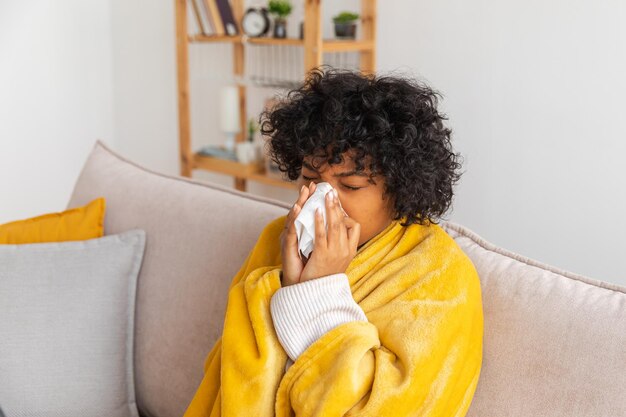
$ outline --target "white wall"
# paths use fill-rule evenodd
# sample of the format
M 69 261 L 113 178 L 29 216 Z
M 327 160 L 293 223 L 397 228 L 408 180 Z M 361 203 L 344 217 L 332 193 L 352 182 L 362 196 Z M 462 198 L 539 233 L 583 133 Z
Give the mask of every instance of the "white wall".
M 65 210 L 76 178 L 96 138 L 100 138 L 115 146 L 113 135 L 111 41 L 110 4 L 103 0 L 54 0 L 16 1 L 0 0 L 0 223 L 11 221 L 49 212 Z
M 626 285 L 626 277 L 618 267 L 624 247 L 626 197 L 623 191 L 626 174 L 619 168 L 625 145 L 626 128 L 620 117 L 624 107 L 626 62 L 625 3 L 618 0 L 592 1 L 451 1 L 379 0 L 378 71 L 414 74 L 426 80 L 445 95 L 442 106 L 454 131 L 453 144 L 465 157 L 465 175 L 459 185 L 453 208 L 446 219 L 465 225 L 493 243 L 538 260 L 595 278 Z M 43 28 L 34 36 L 26 27 L 25 7 L 14 1 L 0 13 L 2 21 L 23 22 L 0 26 L 3 58 L 8 33 L 22 46 L 36 50 L 35 57 L 17 59 L 19 67 L 0 66 L 1 80 L 13 94 L 31 87 L 16 115 L 28 121 L 37 113 L 37 123 L 10 121 L 9 128 L 0 123 L 3 156 L 9 150 L 15 163 L 2 170 L 2 190 L 11 195 L 11 205 L 0 208 L 1 215 L 40 211 L 40 205 L 58 201 L 64 202 L 86 140 L 102 135 L 116 149 L 140 163 L 171 174 L 178 174 L 176 80 L 173 1 L 111 0 L 110 31 L 112 71 L 95 63 L 100 57 L 104 63 L 109 46 L 103 34 L 109 13 L 105 3 L 64 2 L 61 11 L 47 13 L 32 27 Z M 229 45 L 193 45 L 192 50 L 192 127 L 194 147 L 223 141 L 217 127 L 216 89 L 228 81 L 232 60 Z M 41 37 L 44 30 L 78 31 L 78 16 L 100 29 L 65 40 L 67 59 L 51 59 L 65 70 L 50 80 L 34 82 L 30 59 L 42 64 L 49 61 L 45 52 L 60 47 L 56 35 Z M 64 172 L 42 175 L 23 165 L 39 153 L 25 150 L 27 146 L 48 146 L 40 163 L 56 164 L 49 154 L 66 154 L 49 143 L 83 144 L 62 168 Z M 249 191 L 292 202 L 295 192 L 252 183 Z M 358 0 L 342 0 L 323 10 L 326 36 L 330 34 L 330 16 L 341 9 L 357 7 Z M 263 99 L 275 91 L 258 89 L 250 91 L 249 112 L 259 111 Z M 229 177 L 197 171 L 194 177 L 231 185 Z M 63 106 L 53 107 L 55 97 L 83 94 L 82 100 L 64 97 Z M 301 7 L 297 6 L 289 30 L 295 36 Z M 19 172 L 24 179 L 13 184 L 4 177 Z M 7 132 L 25 141 L 7 143 Z M 67 120 L 82 120 L 70 133 Z M 3 94 L 2 107 L 16 105 Z M 36 182 L 42 177 L 51 182 L 45 188 Z M 96 53 L 85 45 L 102 44 Z M 17 77 L 22 88 L 7 80 Z M 112 99 L 106 94 L 112 84 L 114 93 Z M 56 115 L 46 120 L 44 109 Z M 77 61 L 78 69 L 63 63 Z M 37 90 L 46 90 L 43 102 Z M 30 197 L 42 190 L 47 196 Z M 14 202 L 20 198 L 23 202 L 18 209 Z M 72 69 L 74 83 L 67 82 Z M 74 133 L 74 142 L 64 139 Z M 38 139 L 45 130 L 46 140 Z M 95 78 L 101 85 L 89 84 Z
M 153 0 L 111 0 L 112 27 L 111 25 L 115 127 L 115 137 L 119 145 L 117 150 L 144 165 L 166 172 L 175 174 L 179 174 L 178 147 L 178 136 L 176 63 L 174 15 L 174 0 L 164 0 L 157 2 Z
M 626 248 L 622 237 L 626 232 L 626 177 L 623 160 L 626 149 L 626 126 L 623 120 L 626 92 L 626 3 L 620 0 L 588 1 L 555 0 L 551 1 L 502 1 L 481 2 L 439 1 L 397 1 L 380 3 L 380 45 L 392 44 L 392 39 L 406 39 L 392 48 L 379 48 L 379 70 L 388 70 L 403 66 L 424 77 L 446 95 L 442 106 L 449 115 L 457 148 L 466 156 L 466 174 L 458 191 L 451 220 L 464 224 L 492 242 L 533 258 L 598 279 L 626 284 L 626 274 L 621 270 L 620 261 Z

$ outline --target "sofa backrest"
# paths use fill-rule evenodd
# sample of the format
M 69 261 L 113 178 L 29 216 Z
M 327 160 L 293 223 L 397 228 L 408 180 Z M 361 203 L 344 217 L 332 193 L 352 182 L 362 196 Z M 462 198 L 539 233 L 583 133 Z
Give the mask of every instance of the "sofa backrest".
M 101 141 L 97 141 L 80 174 L 67 207 L 83 205 L 100 195 L 106 198 L 105 235 L 140 227 L 146 231 L 146 249 L 138 283 L 135 334 L 135 371 L 138 408 L 145 417 L 181 417 L 202 378 L 205 357 L 221 333 L 228 286 L 254 244 L 263 227 L 273 219 L 287 213 L 290 204 L 241 192 L 214 184 L 182 177 L 165 175 L 146 169 L 114 152 Z M 485 324 L 484 354 L 480 380 L 468 416 L 617 416 L 626 409 L 626 289 L 559 270 L 494 246 L 463 226 L 442 220 L 441 225 L 472 259 L 481 278 Z
M 474 263 L 481 280 L 485 329 L 483 359 L 480 379 L 467 417 L 496 416 L 605 417 L 626 415 L 626 288 L 568 272 L 495 246 L 467 228 L 447 221 L 443 227 Z M 589 245 L 589 256 L 593 256 L 594 247 Z
M 289 211 L 288 204 L 193 179 L 163 175 L 144 168 L 115 153 L 101 141 L 97 141 L 82 169 L 67 207 L 84 205 L 95 195 L 105 197 L 106 208 L 104 230 L 106 236 L 136 227 L 146 231 L 146 249 L 138 281 L 135 323 L 135 372 L 137 405 L 142 415 L 154 417 L 181 417 L 202 378 L 204 359 L 221 333 L 228 287 L 266 224 Z

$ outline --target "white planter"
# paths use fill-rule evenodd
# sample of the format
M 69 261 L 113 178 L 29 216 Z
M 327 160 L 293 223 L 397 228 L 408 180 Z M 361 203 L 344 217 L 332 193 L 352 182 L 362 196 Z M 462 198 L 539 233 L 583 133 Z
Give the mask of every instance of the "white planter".
M 236 153 L 238 162 L 246 164 L 258 161 L 258 155 L 257 146 L 252 142 L 245 141 L 247 142 L 240 142 L 236 144 Z

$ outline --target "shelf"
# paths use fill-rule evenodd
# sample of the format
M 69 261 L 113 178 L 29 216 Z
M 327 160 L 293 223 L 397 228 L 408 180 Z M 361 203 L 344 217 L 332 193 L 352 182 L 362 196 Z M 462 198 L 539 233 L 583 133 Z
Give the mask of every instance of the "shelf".
M 252 174 L 246 179 L 250 180 L 284 188 L 295 190 L 297 189 L 297 184 L 294 182 L 290 182 L 282 180 L 267 176 L 264 171 L 258 173 Z
M 353 51 L 374 50 L 374 42 L 370 41 L 357 40 L 333 39 L 328 40 L 323 40 L 322 44 L 322 48 L 323 52 L 334 52 Z
M 304 46 L 304 40 L 297 38 L 249 37 L 241 35 L 232 36 L 224 35 L 205 35 L 197 34 L 188 36 L 188 41 L 192 43 L 205 43 L 220 42 L 243 43 L 247 43 L 259 45 L 276 45 L 299 46 Z M 327 39 L 322 41 L 322 52 L 329 52 L 360 51 L 374 49 L 374 42 L 361 40 L 339 39 Z
M 281 187 L 289 189 L 297 189 L 295 182 L 290 182 L 269 176 L 265 172 L 264 164 L 258 163 L 243 164 L 235 161 L 194 153 L 193 158 L 193 168 L 232 176 L 237 178 L 255 181 L 267 184 Z
M 209 35 L 198 34 L 194 35 L 188 35 L 188 40 L 190 43 L 209 42 L 230 42 L 234 43 L 241 42 L 242 38 L 241 36 L 219 35 Z
M 194 168 L 204 169 L 219 172 L 223 174 L 241 177 L 242 178 L 246 178 L 252 174 L 257 173 L 261 170 L 261 167 L 256 164 L 244 164 L 232 160 L 214 157 L 197 153 L 194 153 L 193 157 L 194 161 Z
M 297 38 L 278 38 L 264 37 L 252 38 L 248 37 L 245 41 L 252 44 L 275 45 L 281 45 L 300 46 L 304 46 L 304 40 Z
M 322 8 L 322 0 L 303 0 L 304 14 L 303 37 L 274 38 L 271 32 L 262 37 L 250 37 L 243 33 L 233 36 L 198 33 L 197 24 L 193 34 L 189 33 L 188 0 L 175 0 L 176 22 L 176 54 L 178 93 L 178 122 L 181 175 L 191 177 L 194 170 L 204 170 L 234 177 L 234 187 L 242 192 L 246 190 L 248 180 L 296 190 L 296 182 L 280 178 L 284 173 L 265 172 L 265 165 L 243 164 L 231 160 L 200 154 L 192 149 L 191 132 L 191 120 L 190 51 L 201 52 L 192 45 L 207 44 L 232 44 L 233 69 L 234 83 L 238 86 L 241 130 L 235 138 L 236 142 L 245 140 L 248 118 L 247 112 L 247 86 L 259 86 L 284 89 L 297 89 L 310 71 L 323 64 L 326 57 L 325 53 L 335 53 L 354 52 L 358 54 L 359 71 L 372 74 L 376 69 L 377 39 L 376 9 L 378 0 L 357 0 L 361 3 L 359 34 L 358 39 L 336 38 L 323 39 Z M 294 53 L 302 56 L 303 77 L 299 80 L 287 80 L 280 76 L 281 71 L 274 69 L 257 77 L 245 72 L 249 61 L 257 60 L 260 64 L 264 62 L 265 52 L 269 53 L 271 61 L 281 63 L 272 56 L 275 52 L 280 58 L 284 52 Z M 239 20 L 245 13 L 244 0 L 232 0 L 233 13 Z M 299 50 L 283 47 L 303 47 Z M 340 53 L 337 57 L 342 58 Z
M 220 42 L 243 43 L 261 44 L 280 45 L 293 45 L 300 46 L 304 45 L 304 40 L 297 38 L 283 38 L 261 37 L 256 38 L 243 35 L 237 35 L 233 36 L 225 35 L 211 35 L 197 34 L 188 36 L 188 41 L 192 43 L 210 42 Z

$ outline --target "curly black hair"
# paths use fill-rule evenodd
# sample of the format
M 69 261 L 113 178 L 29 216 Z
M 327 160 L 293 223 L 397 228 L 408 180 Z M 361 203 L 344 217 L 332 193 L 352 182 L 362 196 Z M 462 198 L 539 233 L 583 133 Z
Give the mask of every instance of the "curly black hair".
M 268 155 L 291 181 L 297 180 L 301 173 L 303 157 L 313 155 L 321 161 L 320 165 L 342 163 L 342 153 L 352 149 L 356 171 L 363 171 L 368 160 L 371 179 L 380 174 L 385 180 L 384 194 L 393 199 L 394 221 L 407 216 L 403 225 L 435 223 L 451 206 L 454 185 L 461 177 L 461 155 L 452 151 L 450 140 L 451 130 L 442 123 L 448 118 L 435 108 L 441 95 L 423 83 L 407 76 L 376 75 L 322 65 L 311 70 L 300 87 L 290 91 L 272 107 L 264 110 L 259 117 L 260 130 L 267 138 Z

